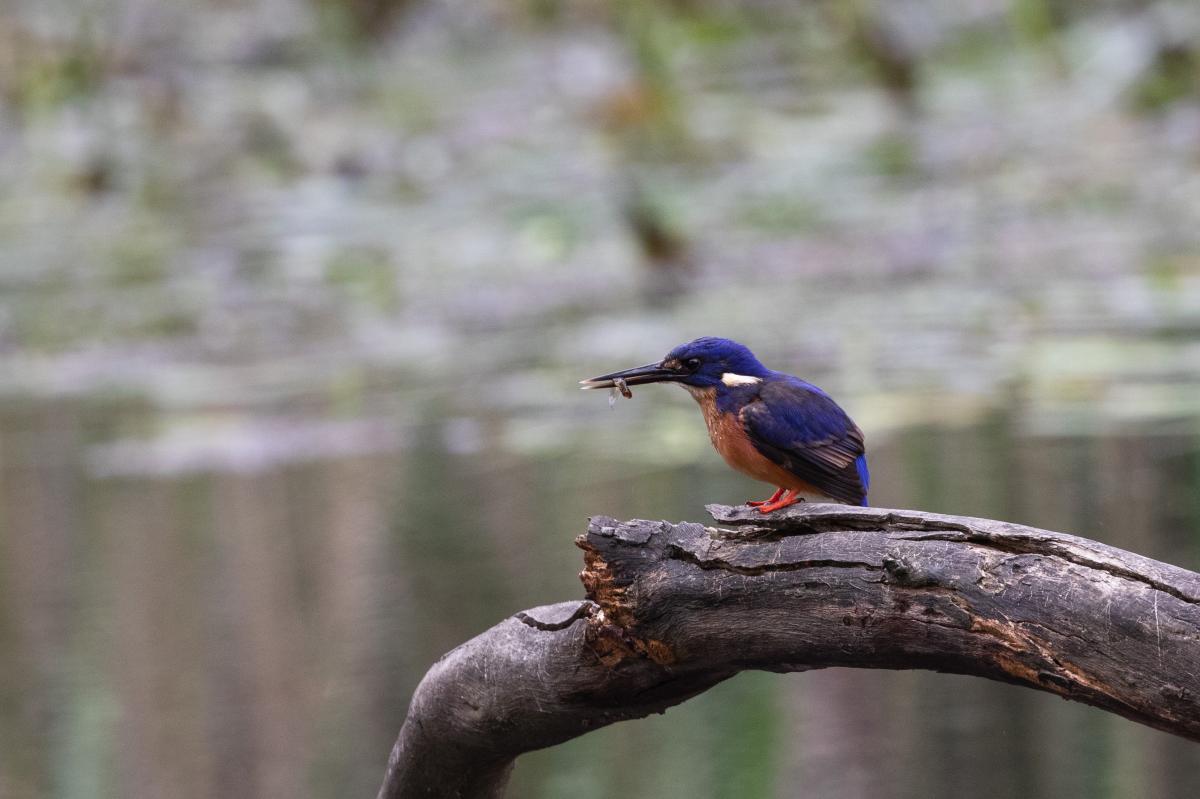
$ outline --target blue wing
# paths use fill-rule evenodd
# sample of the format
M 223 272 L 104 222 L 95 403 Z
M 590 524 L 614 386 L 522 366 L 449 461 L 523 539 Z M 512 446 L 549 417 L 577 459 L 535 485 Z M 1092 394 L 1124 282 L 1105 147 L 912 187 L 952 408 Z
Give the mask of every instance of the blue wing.
M 865 504 L 869 477 L 866 464 L 864 439 L 861 430 L 831 398 L 819 389 L 798 379 L 788 376 L 768 380 L 761 385 L 757 399 L 744 406 L 739 415 L 744 428 L 753 445 L 761 454 L 806 482 L 833 497 L 849 504 Z

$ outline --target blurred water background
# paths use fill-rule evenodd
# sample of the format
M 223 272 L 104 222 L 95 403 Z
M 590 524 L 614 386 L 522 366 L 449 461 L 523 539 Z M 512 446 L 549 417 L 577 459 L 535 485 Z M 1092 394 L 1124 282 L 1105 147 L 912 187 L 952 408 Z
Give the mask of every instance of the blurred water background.
M 702 520 L 704 502 L 737 502 L 767 492 L 722 467 L 688 396 L 662 387 L 615 405 L 575 389 L 578 378 L 656 359 L 674 344 L 706 333 L 744 340 L 771 366 L 800 374 L 830 390 L 867 430 L 876 504 L 997 517 L 1085 535 L 1196 570 L 1200 565 L 1200 8 L 1193 2 L 1006 0 L 569 2 L 478 0 L 7 0 L 0 8 L 0 797 L 371 797 L 415 683 L 438 655 L 520 608 L 581 596 L 574 539 L 590 514 Z M 1200 751 L 1193 744 L 1033 691 L 947 675 L 834 670 L 800 675 L 743 675 L 662 717 L 619 725 L 518 761 L 512 797 L 1194 797 L 1200 794 Z

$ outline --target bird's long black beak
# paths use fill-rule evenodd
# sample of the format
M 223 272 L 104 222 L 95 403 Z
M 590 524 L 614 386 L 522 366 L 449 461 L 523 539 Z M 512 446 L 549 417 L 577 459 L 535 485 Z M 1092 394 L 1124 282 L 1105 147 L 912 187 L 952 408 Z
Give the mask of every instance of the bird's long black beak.
M 605 389 L 617 387 L 616 380 L 622 380 L 629 386 L 677 380 L 684 375 L 679 371 L 666 367 L 660 362 L 595 377 L 580 381 L 581 389 Z

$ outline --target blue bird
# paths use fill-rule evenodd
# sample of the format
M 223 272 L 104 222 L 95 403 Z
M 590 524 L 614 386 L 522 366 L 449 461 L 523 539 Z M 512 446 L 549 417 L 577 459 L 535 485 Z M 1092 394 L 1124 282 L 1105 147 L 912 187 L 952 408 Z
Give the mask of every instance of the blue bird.
M 732 468 L 778 488 L 768 500 L 747 502 L 765 514 L 801 501 L 800 493 L 816 493 L 852 505 L 866 505 L 869 480 L 863 432 L 823 390 L 797 377 L 766 368 L 746 346 L 725 338 L 703 337 L 674 348 L 662 361 L 581 381 L 583 389 L 615 388 L 661 382 L 677 382 L 699 402 L 714 447 Z

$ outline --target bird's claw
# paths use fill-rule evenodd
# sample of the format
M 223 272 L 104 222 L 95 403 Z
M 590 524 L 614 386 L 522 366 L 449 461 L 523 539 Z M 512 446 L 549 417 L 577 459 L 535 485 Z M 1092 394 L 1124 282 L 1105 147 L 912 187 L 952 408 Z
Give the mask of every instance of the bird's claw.
M 751 500 L 746 502 L 745 504 L 750 507 L 759 507 L 768 505 L 777 501 L 787 492 L 782 488 L 778 488 L 772 495 L 772 496 L 765 500 Z
M 798 492 L 789 490 L 783 493 L 782 497 L 774 501 L 768 502 L 757 507 L 758 512 L 765 514 L 770 513 L 797 503 L 805 502 L 804 498 L 799 496 Z

